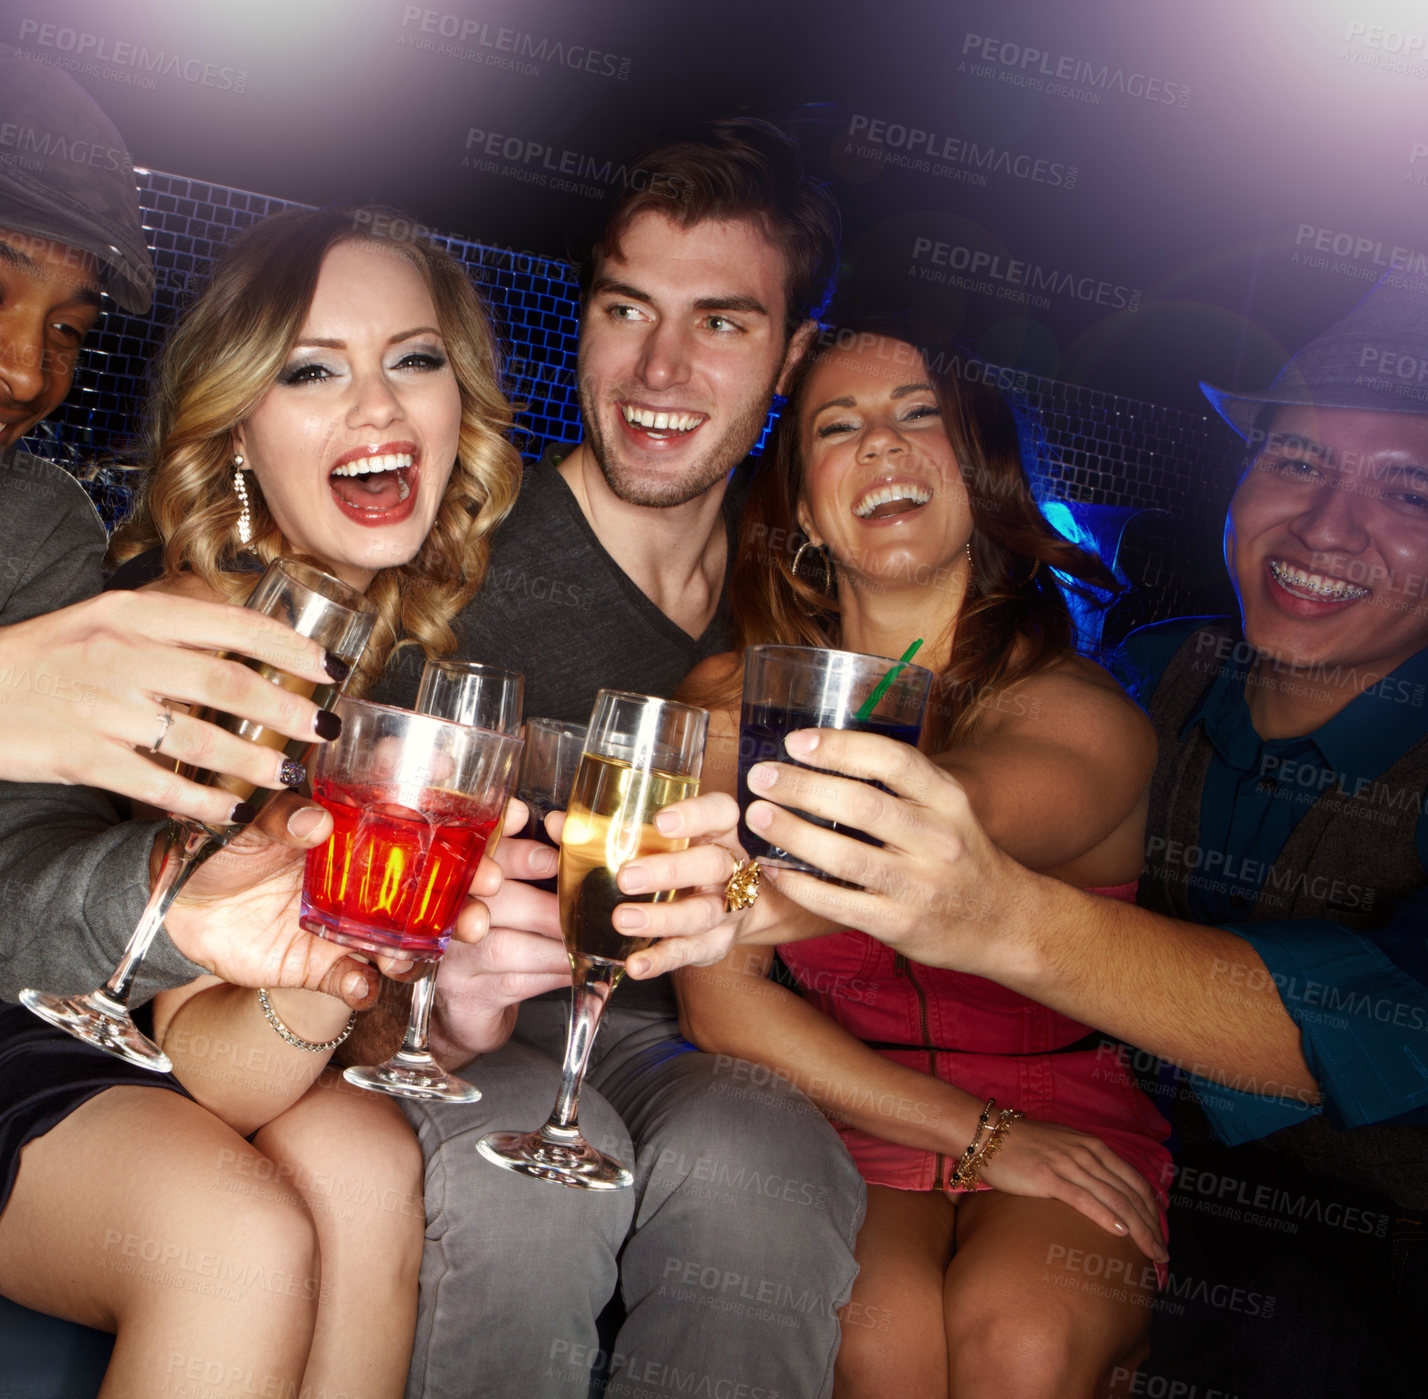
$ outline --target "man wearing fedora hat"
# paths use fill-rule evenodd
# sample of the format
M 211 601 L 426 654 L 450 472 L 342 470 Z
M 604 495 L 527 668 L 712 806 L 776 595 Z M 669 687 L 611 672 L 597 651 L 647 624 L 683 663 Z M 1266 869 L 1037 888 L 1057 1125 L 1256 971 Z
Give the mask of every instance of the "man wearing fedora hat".
M 1428 282 L 1395 272 L 1292 359 L 1263 394 L 1204 391 L 1248 447 L 1225 530 L 1225 559 L 1240 602 L 1240 620 L 1190 619 L 1143 628 L 1124 643 L 1125 674 L 1156 725 L 1159 741 L 1138 907 L 1103 900 L 1021 868 L 986 841 L 953 778 L 875 736 L 827 732 L 798 758 L 829 773 L 780 769 L 771 802 L 821 813 L 858 809 L 841 773 L 877 778 L 906 801 L 886 804 L 867 828 L 885 844 L 875 860 L 865 844 L 814 830 L 775 807 L 767 835 L 867 891 L 804 879 L 780 879 L 778 888 L 809 911 L 871 933 L 914 960 L 985 976 L 1138 1047 L 1146 1064 L 1189 1076 L 1169 1093 L 1199 1102 L 1218 1139 L 1239 1149 L 1204 1147 L 1214 1165 L 1181 1191 L 1212 1191 L 1236 1221 L 1235 1257 L 1185 1248 L 1214 1227 L 1202 1211 L 1181 1234 L 1180 1264 L 1247 1283 L 1262 1265 L 1282 1295 L 1273 1323 L 1235 1346 L 1234 1366 L 1203 1339 L 1234 1320 L 1225 1309 L 1201 1316 L 1197 1377 L 1263 1392 L 1356 1393 L 1366 1373 L 1391 1374 L 1422 1298 L 1423 1209 L 1428 1208 L 1428 513 Z M 700 911 L 671 904 L 654 930 L 668 932 Z M 1357 1272 L 1351 1297 L 1333 1284 L 1331 1257 Z M 761 940 L 757 905 L 738 936 Z M 1354 1345 L 1346 1344 L 1344 1319 L 1356 1304 Z M 1304 1384 L 1280 1390 L 1293 1371 Z

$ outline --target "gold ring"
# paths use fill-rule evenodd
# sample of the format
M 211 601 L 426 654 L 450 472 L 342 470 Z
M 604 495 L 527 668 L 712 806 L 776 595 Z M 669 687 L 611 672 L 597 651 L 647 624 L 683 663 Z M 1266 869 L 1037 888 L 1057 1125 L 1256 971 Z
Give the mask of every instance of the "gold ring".
M 174 720 L 174 715 L 167 705 L 161 705 L 162 713 L 160 717 L 161 728 L 156 740 L 150 747 L 150 753 L 158 754 L 170 728 Z
M 725 911 L 730 912 L 742 910 L 752 906 L 760 895 L 761 871 L 757 861 L 750 859 L 738 860 L 725 888 Z

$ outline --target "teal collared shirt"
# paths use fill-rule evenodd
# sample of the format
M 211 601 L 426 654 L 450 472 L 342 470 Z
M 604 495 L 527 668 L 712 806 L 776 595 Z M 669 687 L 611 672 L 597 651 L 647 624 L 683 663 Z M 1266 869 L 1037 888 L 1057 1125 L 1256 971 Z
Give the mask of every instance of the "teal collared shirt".
M 1321 792 L 1333 784 L 1364 792 L 1428 731 L 1428 651 L 1421 651 L 1308 736 L 1263 741 L 1254 729 L 1244 696 L 1252 654 L 1242 641 L 1222 666 L 1182 730 L 1182 738 L 1201 723 L 1214 751 L 1202 796 L 1197 877 L 1189 887 L 1189 903 L 1198 921 L 1220 925 L 1250 943 L 1263 960 L 1301 1032 L 1306 1061 L 1319 1082 L 1329 1118 L 1342 1128 L 1383 1121 L 1428 1122 L 1428 885 L 1394 908 L 1372 909 L 1373 892 L 1355 883 L 1352 869 L 1323 892 L 1326 903 L 1358 916 L 1370 913 L 1379 925 L 1358 931 L 1327 920 L 1243 921 L 1290 834 Z M 1196 1089 L 1217 1132 L 1232 1144 L 1261 1137 L 1321 1110 L 1263 1093 L 1239 1092 L 1195 1078 Z M 1118 667 L 1132 694 L 1145 705 L 1174 653 L 1202 618 L 1146 627 L 1125 640 Z M 1420 863 L 1428 868 L 1428 811 L 1420 809 L 1415 838 Z

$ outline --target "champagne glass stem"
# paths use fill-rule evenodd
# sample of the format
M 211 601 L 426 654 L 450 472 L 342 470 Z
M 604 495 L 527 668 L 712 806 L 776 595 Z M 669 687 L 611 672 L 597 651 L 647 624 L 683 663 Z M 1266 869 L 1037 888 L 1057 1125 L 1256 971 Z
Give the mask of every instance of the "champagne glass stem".
M 572 1001 L 559 1092 L 548 1126 L 563 1131 L 578 1131 L 578 1099 L 595 1037 L 609 996 L 623 974 L 624 965 L 590 961 L 582 958 L 577 969 L 578 979 L 572 984 Z
M 197 823 L 170 818 L 160 869 L 139 923 L 125 948 L 122 958 L 102 989 L 95 994 L 112 1002 L 120 1009 L 127 1006 L 137 972 L 163 922 L 172 903 L 192 873 L 222 842 Z

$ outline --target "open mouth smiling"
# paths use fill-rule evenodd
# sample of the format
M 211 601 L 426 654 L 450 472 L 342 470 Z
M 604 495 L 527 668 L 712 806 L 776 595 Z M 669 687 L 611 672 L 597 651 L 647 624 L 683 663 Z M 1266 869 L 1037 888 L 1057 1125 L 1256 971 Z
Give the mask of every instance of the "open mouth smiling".
M 702 425 L 707 419 L 707 415 L 676 410 L 654 410 L 627 403 L 620 403 L 619 408 L 625 422 L 629 427 L 657 440 L 674 439 L 685 435 Z
M 405 517 L 413 507 L 417 474 L 416 454 L 412 449 L 388 447 L 375 450 L 361 449 L 342 458 L 329 474 L 329 488 L 344 514 L 363 523 L 389 523 Z
M 1266 564 L 1275 581 L 1291 595 L 1312 601 L 1339 602 L 1353 601 L 1369 596 L 1371 591 L 1368 587 L 1293 566 L 1281 560 L 1272 559 Z
M 861 520 L 880 520 L 907 513 L 922 507 L 932 499 L 932 491 L 926 486 L 909 482 L 881 483 L 863 494 L 853 505 L 853 514 Z

